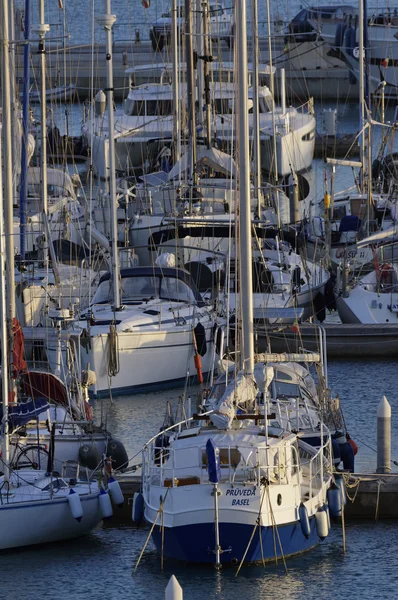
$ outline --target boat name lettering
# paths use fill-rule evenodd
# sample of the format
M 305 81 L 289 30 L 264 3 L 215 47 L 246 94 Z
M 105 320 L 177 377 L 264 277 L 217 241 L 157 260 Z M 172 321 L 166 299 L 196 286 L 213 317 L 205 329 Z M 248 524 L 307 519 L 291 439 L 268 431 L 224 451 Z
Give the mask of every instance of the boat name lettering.
M 354 249 L 348 250 L 343 247 L 341 247 L 336 250 L 336 257 L 337 259 L 345 257 L 346 258 L 351 259 L 357 256 L 357 249 Z
M 255 496 L 255 489 L 227 489 L 226 492 L 226 496 Z
M 390 305 L 387 305 L 387 309 L 394 312 L 398 312 L 398 304 L 394 304 Z
M 233 499 L 232 502 L 232 506 L 239 505 L 244 505 L 248 506 L 250 502 L 250 500 L 248 499 Z

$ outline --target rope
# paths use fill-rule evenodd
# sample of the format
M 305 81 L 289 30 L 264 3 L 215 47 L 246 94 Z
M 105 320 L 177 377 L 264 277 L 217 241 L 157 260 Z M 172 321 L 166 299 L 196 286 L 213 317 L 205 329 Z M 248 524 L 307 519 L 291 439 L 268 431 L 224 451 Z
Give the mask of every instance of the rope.
M 288 572 L 285 558 L 280 538 L 279 533 L 274 514 L 271 502 L 269 491 L 269 485 L 266 484 L 269 505 L 270 507 L 270 512 L 273 526 L 273 530 L 274 530 L 278 539 L 278 543 L 280 548 L 282 558 L 284 565 L 286 576 Z M 275 547 L 275 552 L 276 562 L 277 564 L 277 556 L 276 549 Z
M 379 506 L 380 492 L 382 481 L 380 480 L 379 479 L 378 484 L 377 497 L 375 513 L 375 520 L 378 520 L 379 510 Z
M 261 514 L 262 506 L 266 489 L 265 485 L 263 492 L 260 504 L 258 515 L 251 535 L 243 556 L 240 563 L 236 573 L 234 577 L 237 577 L 240 571 L 245 559 L 250 546 L 256 531 L 257 527 L 260 527 L 260 537 L 261 535 L 260 518 Z
M 157 512 L 156 516 L 151 528 L 144 545 L 139 557 L 136 565 L 132 574 L 132 578 L 134 576 L 137 569 L 141 560 L 148 543 L 158 519 L 160 513 L 163 513 L 163 507 L 164 505 L 170 488 L 167 488 L 166 493 Z
M 115 377 L 119 372 L 120 368 L 119 353 L 118 334 L 116 330 L 116 325 L 111 322 L 108 337 L 109 348 L 108 361 L 108 373 L 109 377 Z

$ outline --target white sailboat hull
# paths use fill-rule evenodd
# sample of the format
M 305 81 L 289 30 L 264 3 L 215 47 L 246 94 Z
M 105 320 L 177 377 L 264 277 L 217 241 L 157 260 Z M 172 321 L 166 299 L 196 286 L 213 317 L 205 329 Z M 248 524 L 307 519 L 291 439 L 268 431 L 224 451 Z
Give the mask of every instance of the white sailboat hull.
M 79 495 L 83 509 L 83 517 L 79 523 L 73 516 L 66 496 L 57 498 L 55 493 L 53 499 L 43 500 L 41 489 L 39 494 L 31 494 L 31 499 L 23 501 L 13 501 L 13 494 L 11 489 L 7 500 L 7 494 L 3 492 L 3 502 L 0 508 L 0 550 L 3 550 L 76 538 L 86 534 L 97 526 L 102 518 L 99 507 L 98 496 L 98 488 L 97 491 L 86 495 Z
M 82 360 L 84 369 L 88 366 L 96 372 L 96 383 L 91 390 L 95 396 L 108 396 L 111 387 L 112 394 L 121 394 L 172 386 L 185 379 L 186 375 L 194 376 L 196 372 L 194 361 L 194 350 L 192 338 L 192 326 L 174 327 L 173 330 L 160 329 L 156 331 L 118 332 L 118 344 L 119 370 L 117 374 L 110 378 L 109 373 L 109 343 L 108 334 L 104 333 L 92 336 L 90 340 L 91 349 L 86 351 L 82 348 Z M 203 373 L 210 372 L 214 358 L 212 337 L 213 321 L 203 323 L 206 331 L 207 351 L 202 360 Z

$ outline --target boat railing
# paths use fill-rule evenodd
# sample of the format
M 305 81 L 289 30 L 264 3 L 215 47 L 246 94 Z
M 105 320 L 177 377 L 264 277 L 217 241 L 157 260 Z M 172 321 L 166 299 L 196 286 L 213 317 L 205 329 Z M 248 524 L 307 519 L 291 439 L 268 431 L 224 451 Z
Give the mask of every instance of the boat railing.
M 290 439 L 279 444 L 275 447 L 254 447 L 248 444 L 226 445 L 219 449 L 220 453 L 221 483 L 227 483 L 231 485 L 245 485 L 250 484 L 258 486 L 265 481 L 272 483 L 286 484 L 291 483 L 294 476 L 299 470 L 300 461 L 297 449 Z M 152 485 L 157 485 L 161 487 L 180 487 L 185 485 L 202 484 L 209 484 L 209 478 L 205 445 L 191 445 L 176 449 L 155 442 L 144 449 L 143 464 L 143 489 Z
M 313 447 L 302 441 L 299 443 L 301 444 L 299 453 L 302 467 L 306 468 L 308 473 L 308 499 L 311 499 L 318 494 L 323 484 L 325 478 L 325 474 L 331 472 L 331 443 L 330 436 L 326 436 L 326 439 L 314 454 Z

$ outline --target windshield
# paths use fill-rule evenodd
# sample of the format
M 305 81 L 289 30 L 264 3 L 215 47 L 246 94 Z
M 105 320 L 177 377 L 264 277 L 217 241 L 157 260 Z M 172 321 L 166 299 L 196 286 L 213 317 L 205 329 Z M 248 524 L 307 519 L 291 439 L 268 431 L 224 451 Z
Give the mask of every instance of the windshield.
M 195 296 L 193 291 L 185 282 L 173 277 L 162 277 L 161 276 L 135 276 L 122 278 L 121 283 L 121 299 L 123 303 L 135 302 L 147 299 L 152 299 L 159 298 L 165 300 L 189 303 L 195 303 Z M 113 290 L 111 280 L 107 279 L 100 284 L 93 298 L 93 304 L 111 303 L 113 299 Z

